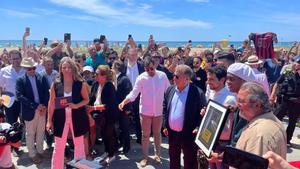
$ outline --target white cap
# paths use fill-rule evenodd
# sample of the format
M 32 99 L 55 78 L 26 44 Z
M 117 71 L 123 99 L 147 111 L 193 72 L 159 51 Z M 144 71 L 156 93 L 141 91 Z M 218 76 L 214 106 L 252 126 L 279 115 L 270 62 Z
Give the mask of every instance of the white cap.
M 249 66 L 245 64 L 241 63 L 234 63 L 232 64 L 228 67 L 227 72 L 232 74 L 246 81 L 247 82 L 253 82 L 257 83 L 256 78 L 256 76 L 252 68 Z
M 86 71 L 92 72 L 93 74 L 94 70 L 93 67 L 89 66 L 84 66 L 83 68 L 83 72 Z

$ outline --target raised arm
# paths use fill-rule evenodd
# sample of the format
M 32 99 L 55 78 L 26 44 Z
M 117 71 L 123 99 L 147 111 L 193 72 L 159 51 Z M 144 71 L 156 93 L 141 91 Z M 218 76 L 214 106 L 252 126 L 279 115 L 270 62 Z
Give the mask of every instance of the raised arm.
M 22 49 L 25 54 L 27 50 L 27 46 L 26 39 L 30 34 L 29 32 L 25 31 L 23 36 L 22 39 Z
M 66 48 L 70 57 L 72 58 L 74 55 L 73 54 L 73 50 L 71 48 L 71 41 L 69 40 L 67 40 L 66 44 Z

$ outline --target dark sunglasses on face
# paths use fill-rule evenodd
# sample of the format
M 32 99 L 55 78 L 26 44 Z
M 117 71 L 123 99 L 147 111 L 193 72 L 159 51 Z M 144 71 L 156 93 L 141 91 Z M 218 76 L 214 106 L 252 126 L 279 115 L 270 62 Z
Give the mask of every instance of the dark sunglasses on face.
M 29 71 L 36 70 L 36 67 L 32 67 L 30 68 L 25 68 Z
M 101 76 L 104 76 L 106 74 L 102 72 L 97 72 L 96 75 L 99 76 L 97 75 Z
M 152 67 L 145 67 L 145 71 L 149 72 L 147 71 L 153 71 L 155 69 Z

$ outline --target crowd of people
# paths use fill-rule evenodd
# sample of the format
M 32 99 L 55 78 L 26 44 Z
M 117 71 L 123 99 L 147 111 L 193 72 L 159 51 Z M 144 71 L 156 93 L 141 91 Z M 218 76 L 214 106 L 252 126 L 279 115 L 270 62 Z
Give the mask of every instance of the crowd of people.
M 74 149 L 74 159 L 91 159 L 96 156 L 100 156 L 102 165 L 108 165 L 114 161 L 119 148 L 123 154 L 127 154 L 131 149 L 130 124 L 133 123 L 136 137 L 136 142 L 141 144 L 142 158 L 139 164 L 144 168 L 149 162 L 149 139 L 152 134 L 154 141 L 154 159 L 157 163 L 161 163 L 161 134 L 167 136 L 169 145 L 170 169 L 181 169 L 181 153 L 183 153 L 184 168 L 189 169 L 203 168 L 198 159 L 201 152 L 195 142 L 195 138 L 202 119 L 206 112 L 206 105 L 209 100 L 213 100 L 229 108 L 230 112 L 216 145 L 210 157 L 206 159 L 211 169 L 215 168 L 221 169 L 230 167 L 222 162 L 224 147 L 229 145 L 244 151 L 256 154 L 269 160 L 269 167 L 274 169 L 279 168 L 294 168 L 286 160 L 287 147 L 292 145 L 291 141 L 300 112 L 296 110 L 300 105 L 300 57 L 298 53 L 299 43 L 295 43 L 288 52 L 285 48 L 273 50 L 273 46 L 265 46 L 271 48 L 272 52 L 266 52 L 257 43 L 259 36 L 251 33 L 239 48 L 232 45 L 223 49 L 219 42 L 215 44 L 212 49 L 203 49 L 199 52 L 191 52 L 192 40 L 185 45 L 172 50 L 165 45 L 155 43 L 153 35 L 149 36 L 148 45 L 144 48 L 130 36 L 121 51 L 109 47 L 108 40 L 104 37 L 94 39 L 93 44 L 84 50 L 71 47 L 71 41 L 61 42 L 53 40 L 48 49 L 43 41 L 37 50 L 34 45 L 27 45 L 26 41 L 30 33 L 24 32 L 22 47 L 18 50 L 4 50 L 1 56 L 0 87 L 1 94 L 10 93 L 14 102 L 10 106 L 5 106 L 1 103 L 0 130 L 7 123 L 12 124 L 19 121 L 25 124 L 24 136 L 30 159 L 37 164 L 42 162 L 45 157 L 43 142 L 47 142 L 47 149 L 53 150 L 51 168 L 56 169 L 64 168 L 66 158 L 70 149 Z M 0 168 L 14 168 L 10 155 L 19 156 L 21 152 L 18 148 L 21 144 L 11 143 L 0 145 Z M 105 152 L 101 156 L 94 148 L 95 144 L 102 137 Z M 281 121 L 286 114 L 289 118 L 289 123 L 286 131 Z M 4 142 L 5 138 L 0 135 L 0 143 Z

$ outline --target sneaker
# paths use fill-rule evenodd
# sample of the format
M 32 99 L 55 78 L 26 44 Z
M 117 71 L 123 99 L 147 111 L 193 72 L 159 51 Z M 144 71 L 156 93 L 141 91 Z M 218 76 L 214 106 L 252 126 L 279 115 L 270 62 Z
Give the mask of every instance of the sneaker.
M 108 165 L 109 164 L 113 161 L 115 160 L 115 156 L 111 156 L 113 157 L 107 157 L 105 161 Z
M 36 155 L 30 159 L 34 162 L 32 163 L 38 164 L 42 162 L 42 159 L 38 156 L 40 155 Z
M 154 159 L 157 163 L 161 163 L 161 159 L 157 154 L 156 156 L 155 154 Z
M 148 160 L 146 159 L 144 159 L 140 161 L 140 165 L 141 167 L 145 167 L 147 164 Z

